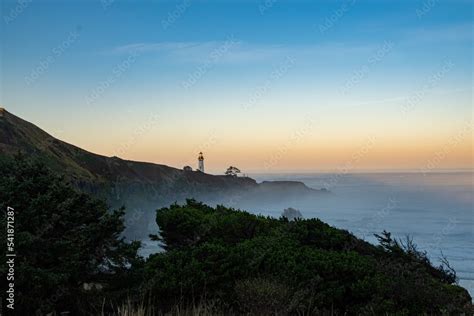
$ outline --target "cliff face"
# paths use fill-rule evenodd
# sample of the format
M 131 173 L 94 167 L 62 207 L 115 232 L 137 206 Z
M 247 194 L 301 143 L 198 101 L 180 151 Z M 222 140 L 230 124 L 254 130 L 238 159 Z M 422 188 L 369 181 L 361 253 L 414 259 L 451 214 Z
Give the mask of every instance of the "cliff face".
M 185 171 L 164 165 L 124 160 L 117 157 L 106 157 L 92 153 L 57 139 L 34 125 L 0 108 L 0 155 L 11 156 L 20 152 L 40 159 L 59 174 L 64 175 L 74 186 L 83 191 L 107 200 L 112 207 L 126 206 L 128 214 L 136 214 L 129 222 L 128 226 L 146 227 L 147 223 L 153 222 L 154 210 L 159 207 L 175 202 L 181 202 L 188 198 L 193 198 L 210 203 L 219 203 L 237 206 L 239 201 L 260 199 L 285 198 L 285 195 L 293 195 L 298 194 L 305 195 L 319 192 L 309 188 L 299 182 L 266 182 L 259 184 L 253 179 L 246 177 L 216 176 L 195 171 Z

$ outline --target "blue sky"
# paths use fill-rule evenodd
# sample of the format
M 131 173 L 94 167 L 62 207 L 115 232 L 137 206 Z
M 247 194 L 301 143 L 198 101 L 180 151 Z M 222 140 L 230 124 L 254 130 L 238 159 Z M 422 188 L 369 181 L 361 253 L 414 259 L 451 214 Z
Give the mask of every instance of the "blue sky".
M 1 78 L 0 103 L 10 111 L 41 126 L 56 136 L 95 152 L 108 155 L 118 152 L 126 158 L 180 165 L 213 135 L 226 141 L 211 146 L 208 151 L 215 159 L 216 171 L 231 162 L 248 169 L 261 171 L 266 162 L 282 148 L 288 148 L 271 170 L 313 170 L 338 167 L 373 134 L 378 135 L 381 142 L 379 154 L 361 164 L 360 168 L 418 168 L 467 122 L 472 122 L 472 81 L 473 1 L 292 1 L 274 0 L 252 1 L 52 1 L 24 0 L 20 2 L 7 0 L 2 3 L 1 44 Z M 472 137 L 468 137 L 439 167 L 469 167 L 473 157 L 466 154 L 472 146 Z M 404 162 L 393 165 L 387 157 L 393 152 L 384 147 L 390 141 L 398 151 L 412 152 L 417 143 L 425 143 L 424 152 L 395 157 Z M 315 128 L 297 142 L 290 139 L 309 116 Z M 322 149 L 333 153 L 325 158 L 317 153 Z M 253 152 L 254 158 L 242 154 L 243 149 Z

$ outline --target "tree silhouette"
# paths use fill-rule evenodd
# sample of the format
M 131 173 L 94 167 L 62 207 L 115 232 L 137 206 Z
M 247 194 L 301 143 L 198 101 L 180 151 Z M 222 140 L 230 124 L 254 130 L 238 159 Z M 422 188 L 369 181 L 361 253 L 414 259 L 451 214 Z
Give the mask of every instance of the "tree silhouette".
M 240 169 L 236 168 L 238 167 L 231 166 L 229 167 L 228 167 L 225 173 L 225 175 L 230 176 L 237 177 L 238 174 L 241 173 Z

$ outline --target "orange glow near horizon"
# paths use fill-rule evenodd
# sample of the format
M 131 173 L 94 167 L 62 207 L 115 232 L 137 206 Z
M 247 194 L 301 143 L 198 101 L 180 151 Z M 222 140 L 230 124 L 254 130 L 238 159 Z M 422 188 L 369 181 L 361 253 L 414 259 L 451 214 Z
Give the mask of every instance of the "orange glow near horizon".
M 124 159 L 151 162 L 181 168 L 186 164 L 196 169 L 198 152 L 204 152 L 206 172 L 220 174 L 230 165 L 236 166 L 246 173 L 264 172 L 331 171 L 346 169 L 350 171 L 381 170 L 421 170 L 474 169 L 472 110 L 470 106 L 470 97 L 463 93 L 463 97 L 457 97 L 458 108 L 448 107 L 450 99 L 421 103 L 411 112 L 404 115 L 399 104 L 381 105 L 373 107 L 349 107 L 343 102 L 334 101 L 323 106 L 315 106 L 310 103 L 302 103 L 290 109 L 285 102 L 272 99 L 252 110 L 242 110 L 241 105 L 230 100 L 225 108 L 205 108 L 200 100 L 190 105 L 202 110 L 193 115 L 173 109 L 160 111 L 157 105 L 153 108 L 147 104 L 136 110 L 119 110 L 110 112 L 105 109 L 95 108 L 89 112 L 77 110 L 72 114 L 54 117 L 46 111 L 27 109 L 23 113 L 7 108 L 10 112 L 31 122 L 60 139 L 92 152 L 107 156 L 117 156 Z
M 411 137 L 392 137 L 388 135 L 371 136 L 365 137 L 354 135 L 344 138 L 325 139 L 313 134 L 304 135 L 299 138 L 292 136 L 280 139 L 268 139 L 256 136 L 253 143 L 241 138 L 230 138 L 211 133 L 199 140 L 188 135 L 177 140 L 166 137 L 155 138 L 153 133 L 139 137 L 126 138 L 123 142 L 114 144 L 97 138 L 82 139 L 80 146 L 90 151 L 109 156 L 115 155 L 124 159 L 150 162 L 182 168 L 185 164 L 197 168 L 197 156 L 200 151 L 204 151 L 206 171 L 217 174 L 221 173 L 230 165 L 238 166 L 244 172 L 315 171 L 331 171 L 345 169 L 356 172 L 363 170 L 420 170 L 433 171 L 445 169 L 472 169 L 474 165 L 472 128 L 469 126 L 455 130 L 449 135 L 415 135 Z

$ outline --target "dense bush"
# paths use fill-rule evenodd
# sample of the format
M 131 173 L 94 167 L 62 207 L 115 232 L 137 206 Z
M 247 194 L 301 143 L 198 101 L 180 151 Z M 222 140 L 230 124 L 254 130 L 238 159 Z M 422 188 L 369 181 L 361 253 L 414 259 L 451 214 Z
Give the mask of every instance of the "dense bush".
M 131 268 L 142 261 L 136 256 L 139 243 L 125 243 L 120 235 L 124 228 L 123 221 L 123 210 L 109 212 L 105 203 L 75 191 L 60 178 L 53 174 L 41 162 L 33 162 L 18 156 L 15 160 L 5 159 L 0 160 L 0 208 L 5 211 L 7 206 L 15 208 L 15 289 L 16 293 L 15 314 L 24 315 L 45 314 L 49 312 L 69 311 L 75 314 L 81 313 L 88 314 L 95 303 L 99 306 L 104 302 L 97 296 L 116 295 L 135 278 Z M 6 227 L 6 211 L 1 215 L 1 227 Z M 2 280 L 5 280 L 6 266 L 2 264 L 0 272 Z M 5 241 L 5 229 L 1 229 L 1 239 Z
M 379 314 L 392 313 L 401 314 L 440 313 L 445 312 L 456 313 L 467 312 L 470 307 L 470 297 L 465 290 L 455 285 L 452 273 L 446 268 L 436 268 L 431 265 L 425 254 L 418 252 L 413 244 L 405 245 L 395 240 L 387 233 L 378 236 L 381 244 L 376 247 L 358 239 L 348 232 L 334 228 L 316 219 L 289 221 L 285 218 L 276 219 L 253 215 L 249 213 L 220 206 L 213 208 L 189 199 L 186 205 L 174 205 L 157 211 L 157 223 L 161 229 L 160 234 L 153 237 L 164 245 L 166 252 L 152 255 L 146 265 L 146 283 L 141 289 L 154 299 L 154 304 L 165 310 L 175 304 L 205 298 L 220 302 L 226 308 L 243 313 L 260 314 L 322 314 L 331 312 L 341 314 Z

